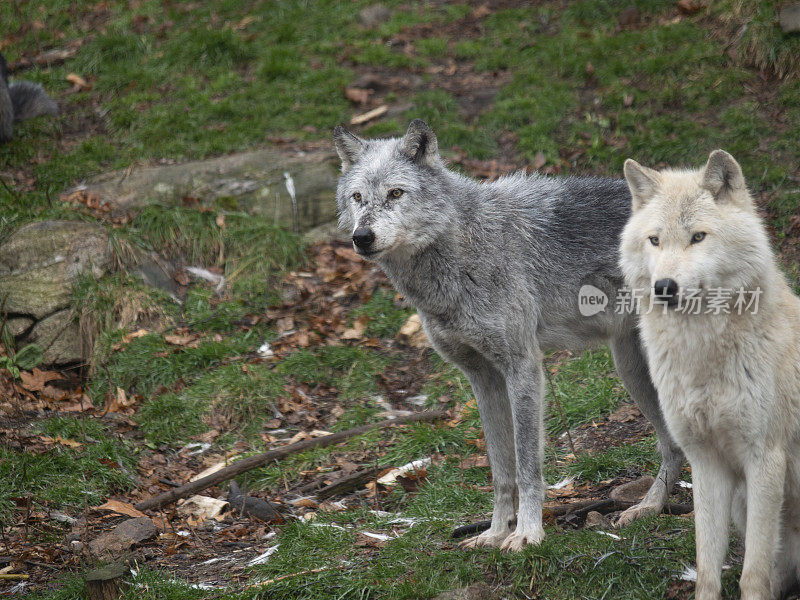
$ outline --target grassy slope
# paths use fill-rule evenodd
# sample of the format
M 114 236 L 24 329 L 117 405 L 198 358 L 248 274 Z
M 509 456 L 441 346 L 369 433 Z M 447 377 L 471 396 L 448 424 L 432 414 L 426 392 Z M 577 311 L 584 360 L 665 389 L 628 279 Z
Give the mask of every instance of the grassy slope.
M 741 160 L 753 190 L 767 202 L 779 240 L 797 206 L 795 168 L 800 160 L 800 86 L 797 81 L 773 82 L 769 92 L 754 72 L 731 64 L 708 29 L 711 19 L 703 14 L 676 20 L 672 1 L 637 2 L 645 23 L 620 32 L 616 15 L 631 2 L 540 3 L 534 7 L 495 11 L 483 19 L 483 34 L 469 39 L 445 35 L 414 41 L 407 53 L 385 43 L 413 23 L 451 23 L 470 14 L 471 7 L 428 8 L 391 2 L 393 18 L 373 32 L 356 25 L 359 4 L 274 2 L 247 6 L 231 0 L 216 3 L 108 2 L 67 11 L 59 0 L 1 4 L 0 20 L 11 43 L 3 49 L 8 58 L 85 37 L 78 55 L 62 66 L 19 74 L 52 90 L 64 108 L 63 117 L 19 125 L 15 142 L 0 147 L 3 179 L 25 191 L 20 198 L 1 188 L 2 236 L 22 221 L 53 216 L 75 216 L 55 199 L 67 185 L 97 171 L 165 158 L 200 157 L 264 145 L 268 136 L 290 135 L 309 140 L 326 139 L 332 125 L 348 119 L 353 110 L 341 93 L 360 65 L 416 72 L 434 88 L 397 101 L 413 103 L 403 115 L 366 127 L 368 135 L 400 132 L 410 117 L 425 117 L 438 131 L 442 148 L 458 145 L 471 157 L 490 158 L 499 150 L 504 130 L 517 135 L 516 152 L 529 161 L 539 152 L 566 172 L 619 173 L 623 159 L 632 155 L 645 164 L 699 164 L 711 148 L 725 147 Z M 619 542 L 593 532 L 549 530 L 544 546 L 515 555 L 453 551 L 447 533 L 454 523 L 488 511 L 491 495 L 462 487 L 463 480 L 485 486 L 486 468 L 463 472 L 448 462 L 434 469 L 418 495 L 394 494 L 389 509 L 426 519 L 375 555 L 359 555 L 352 532 L 294 523 L 281 532 L 280 549 L 269 564 L 254 570 L 255 577 L 271 577 L 336 563 L 336 569 L 285 580 L 269 587 L 270 598 L 418 597 L 486 578 L 516 595 L 546 598 L 662 598 L 672 576 L 694 557 L 691 523 L 681 519 L 651 519 L 623 531 Z M 283 364 L 279 373 L 257 369 L 243 375 L 236 357 L 272 334 L 265 330 L 241 331 L 236 324 L 245 314 L 263 311 L 271 289 L 261 272 L 238 285 L 229 301 L 219 305 L 205 287 L 194 287 L 184 308 L 168 308 L 173 318 L 217 331 L 224 340 L 162 355 L 166 346 L 160 334 L 138 339 L 108 361 L 106 374 L 91 383 L 97 398 L 117 384 L 148 399 L 137 417 L 150 444 L 175 446 L 207 427 L 202 417 L 221 405 L 252 425 L 239 436 L 258 450 L 257 429 L 288 378 L 311 383 L 347 375 L 343 394 L 368 395 L 376 372 L 391 367 L 372 350 L 360 348 L 357 372 L 342 367 L 355 356 L 301 351 Z M 625 397 L 602 350 L 569 361 L 554 379 L 571 427 L 606 414 Z M 220 239 L 208 215 L 154 208 L 121 231 L 137 244 L 162 248 L 175 242 L 177 251 L 213 262 Z M 506 69 L 512 78 L 482 115 L 466 115 L 454 95 L 436 87 L 436 76 L 425 70 L 450 58 L 473 60 L 475 73 Z M 653 464 L 653 440 L 549 465 L 550 482 L 570 473 L 594 481 L 616 475 L 632 464 Z M 461 456 L 473 451 L 462 439 L 474 435 L 475 419 L 457 429 L 421 425 L 397 437 L 391 451 L 398 462 L 439 451 Z M 13 494 L 30 491 L 63 506 L 82 505 L 78 482 L 46 490 L 46 479 L 32 476 L 60 468 L 4 449 L 4 481 L 13 480 Z M 187 589 L 158 574 L 145 573 L 137 598 L 201 598 L 209 593 Z M 470 397 L 464 378 L 433 360 L 428 396 Z M 265 487 L 276 484 L 282 475 L 323 463 L 327 455 L 317 451 L 254 474 Z M 388 335 L 405 316 L 378 297 L 360 312 L 371 311 L 373 335 Z M 241 225 L 224 241 L 235 250 L 228 272 L 249 258 L 248 241 L 260 236 Z M 388 524 L 362 512 L 321 516 L 319 520 L 386 531 Z M 130 484 L 99 473 L 80 485 L 99 497 Z M 119 455 L 119 441 L 115 446 L 59 451 L 66 459 L 96 461 L 99 452 Z M 110 282 L 98 313 L 110 310 L 116 294 L 132 289 L 129 281 Z M 68 95 L 67 72 L 78 72 L 92 83 L 92 90 Z M 297 263 L 296 250 L 275 258 L 269 274 Z M 72 422 L 42 424 L 46 432 L 77 436 Z M 66 584 L 53 598 L 76 598 L 80 583 Z M 107 345 L 122 336 L 106 323 Z M 17 177 L 17 168 L 27 170 L 36 181 Z M 549 431 L 560 432 L 560 420 L 550 419 Z M 369 410 L 352 416 L 354 423 L 372 414 Z M 102 429 L 89 437 L 106 444 Z M 731 590 L 737 569 L 725 575 Z M 141 362 L 153 365 L 143 377 Z

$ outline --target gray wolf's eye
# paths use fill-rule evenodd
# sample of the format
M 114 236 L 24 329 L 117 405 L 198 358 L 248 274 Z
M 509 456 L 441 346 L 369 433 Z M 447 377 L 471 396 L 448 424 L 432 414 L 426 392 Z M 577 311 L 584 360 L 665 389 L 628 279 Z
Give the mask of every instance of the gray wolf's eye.
M 650 236 L 649 239 L 650 243 L 654 246 L 659 246 L 659 240 L 658 236 Z
M 695 233 L 694 233 L 691 239 L 691 244 L 695 244 L 700 242 L 706 237 L 706 233 L 704 232 L 697 232 Z
M 389 191 L 389 197 L 395 199 L 399 198 L 400 197 L 404 194 L 403 190 L 399 188 L 395 188 Z
M 353 199 L 357 202 L 361 202 L 362 198 L 362 196 L 359 192 L 355 192 L 352 196 Z

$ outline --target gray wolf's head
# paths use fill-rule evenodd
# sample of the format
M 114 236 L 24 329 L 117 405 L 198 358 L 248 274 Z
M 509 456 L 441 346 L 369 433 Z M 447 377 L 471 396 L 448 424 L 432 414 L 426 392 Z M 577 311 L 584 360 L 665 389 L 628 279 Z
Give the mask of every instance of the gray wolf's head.
M 352 234 L 354 248 L 362 257 L 373 260 L 392 253 L 414 253 L 428 246 L 447 226 L 446 203 L 441 192 L 442 178 L 445 167 L 439 156 L 436 135 L 422 120 L 413 120 L 403 138 L 363 140 L 341 126 L 334 129 L 334 142 L 342 163 L 342 174 L 338 183 L 337 196 L 340 227 Z
M 629 158 L 624 165 L 624 173 L 632 195 L 632 215 L 621 235 L 621 266 L 629 286 L 672 306 L 677 305 L 681 294 L 705 295 L 709 289 L 750 289 L 772 257 L 766 235 L 746 186 L 740 165 L 731 155 L 720 149 L 710 154 L 705 167 L 695 170 L 667 170 L 659 172 L 642 166 Z

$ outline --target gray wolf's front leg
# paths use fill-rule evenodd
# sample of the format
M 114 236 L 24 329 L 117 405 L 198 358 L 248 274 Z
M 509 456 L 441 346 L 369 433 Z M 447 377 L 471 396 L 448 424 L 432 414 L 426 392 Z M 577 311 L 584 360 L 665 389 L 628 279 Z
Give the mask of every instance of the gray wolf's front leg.
M 528 359 L 512 366 L 506 376 L 513 418 L 514 443 L 517 457 L 516 469 L 519 504 L 516 529 L 503 542 L 501 549 L 508 551 L 520 551 L 527 545 L 539 545 L 545 536 L 542 524 L 542 506 L 544 494 L 544 482 L 542 472 L 544 448 L 543 391 L 543 374 L 541 361 L 532 356 Z
M 611 341 L 610 346 L 616 369 L 622 380 L 626 389 L 643 414 L 652 424 L 657 435 L 662 460 L 658 474 L 652 486 L 641 502 L 623 512 L 620 516 L 617 524 L 621 526 L 628 524 L 640 517 L 660 513 L 666 503 L 684 462 L 684 456 L 678 445 L 671 436 L 659 405 L 658 394 L 650 377 L 643 349 L 636 331 L 632 328 L 622 336 Z
M 485 437 L 492 472 L 494 491 L 494 502 L 491 526 L 487 531 L 461 542 L 461 548 L 492 547 L 499 547 L 512 531 L 515 517 L 515 499 L 516 495 L 515 472 L 515 454 L 510 402 L 506 390 L 506 383 L 504 377 L 484 359 L 476 357 L 468 367 L 462 367 L 470 382 L 476 397 Z

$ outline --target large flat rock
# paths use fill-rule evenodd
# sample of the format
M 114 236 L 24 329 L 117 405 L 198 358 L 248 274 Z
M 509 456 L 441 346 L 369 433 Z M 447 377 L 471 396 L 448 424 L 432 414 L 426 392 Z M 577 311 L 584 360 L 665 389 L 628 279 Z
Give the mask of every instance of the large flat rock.
M 335 219 L 335 191 L 340 162 L 334 151 L 297 152 L 288 154 L 271 148 L 188 163 L 143 167 L 105 174 L 86 183 L 87 191 L 99 194 L 100 199 L 121 210 L 156 202 L 178 202 L 185 197 L 197 197 L 203 204 L 219 200 L 223 207 L 271 217 L 278 223 L 291 227 L 297 222 L 298 230 L 302 232 Z M 290 190 L 293 186 L 296 200 L 296 218 Z
M 108 245 L 108 234 L 104 228 L 94 224 L 76 221 L 43 221 L 25 225 L 15 232 L 0 248 L 0 295 L 5 297 L 5 312 L 14 315 L 26 316 L 37 320 L 71 305 L 72 285 L 83 273 L 99 277 L 108 270 L 111 261 Z

